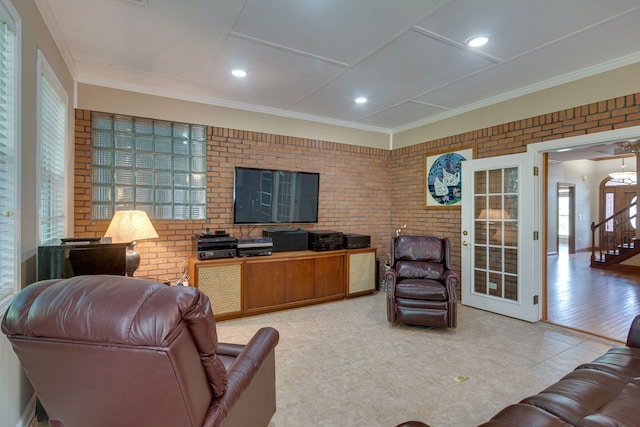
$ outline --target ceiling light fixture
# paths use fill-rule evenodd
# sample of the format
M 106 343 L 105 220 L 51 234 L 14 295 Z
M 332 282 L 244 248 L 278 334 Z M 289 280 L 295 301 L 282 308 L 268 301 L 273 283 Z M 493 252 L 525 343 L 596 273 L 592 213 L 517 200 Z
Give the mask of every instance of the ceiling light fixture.
M 355 102 L 359 104 L 363 104 L 367 102 L 367 98 L 363 97 L 359 97 L 355 99 Z
M 636 172 L 626 171 L 625 170 L 624 158 L 622 158 L 621 171 L 619 172 L 614 172 L 609 174 L 610 177 L 617 182 L 625 184 L 634 185 L 637 181 L 637 176 Z
M 239 69 L 235 69 L 231 71 L 231 74 L 236 77 L 242 78 L 247 76 L 247 72 L 245 70 Z
M 489 40 L 490 39 L 486 36 L 482 35 L 477 35 L 467 39 L 465 42 L 466 45 L 473 48 L 484 46 Z

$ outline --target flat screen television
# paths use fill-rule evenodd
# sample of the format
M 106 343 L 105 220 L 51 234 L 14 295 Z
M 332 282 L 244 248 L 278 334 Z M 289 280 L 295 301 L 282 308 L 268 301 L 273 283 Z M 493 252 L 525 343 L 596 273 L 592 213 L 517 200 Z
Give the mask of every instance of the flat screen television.
M 235 167 L 234 194 L 234 224 L 313 223 L 318 223 L 319 173 L 253 168 Z

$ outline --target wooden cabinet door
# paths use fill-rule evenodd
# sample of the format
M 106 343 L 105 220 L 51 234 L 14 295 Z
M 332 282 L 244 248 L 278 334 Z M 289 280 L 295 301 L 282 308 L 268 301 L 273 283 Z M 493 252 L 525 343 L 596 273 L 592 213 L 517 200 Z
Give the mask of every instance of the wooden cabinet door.
M 281 261 L 246 263 L 246 306 L 248 310 L 274 306 L 300 301 L 313 298 L 313 277 L 314 264 L 312 259 L 305 259 L 301 260 L 285 260 Z
M 333 296 L 344 295 L 345 291 L 344 264 L 344 255 L 331 256 L 316 258 L 314 264 L 315 268 L 314 275 L 315 280 L 314 295 L 315 298 L 320 298 Z

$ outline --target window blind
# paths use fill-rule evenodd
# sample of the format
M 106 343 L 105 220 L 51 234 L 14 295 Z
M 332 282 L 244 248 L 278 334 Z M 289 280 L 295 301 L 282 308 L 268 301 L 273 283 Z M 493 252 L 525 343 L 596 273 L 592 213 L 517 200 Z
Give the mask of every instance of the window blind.
M 66 189 L 65 179 L 66 151 L 66 98 L 60 95 L 61 89 L 52 71 L 41 55 L 40 86 L 40 127 L 39 131 L 40 159 L 40 175 L 39 179 L 40 193 L 40 244 L 57 242 L 65 236 L 65 211 Z
M 18 261 L 16 215 L 16 202 L 17 198 L 16 189 L 16 129 L 17 125 L 16 120 L 16 41 L 15 26 L 11 25 L 5 11 L 0 6 L 0 302 L 15 291 L 18 283 L 17 270 Z

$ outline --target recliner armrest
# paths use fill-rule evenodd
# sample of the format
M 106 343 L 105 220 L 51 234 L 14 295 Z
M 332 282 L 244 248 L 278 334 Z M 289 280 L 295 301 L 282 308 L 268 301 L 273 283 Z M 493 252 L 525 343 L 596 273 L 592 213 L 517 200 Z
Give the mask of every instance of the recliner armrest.
M 451 270 L 446 270 L 443 274 L 443 278 L 445 286 L 449 294 L 449 298 L 454 301 L 457 301 L 456 288 L 459 283 L 460 283 L 460 279 L 458 274 Z
M 265 327 L 258 330 L 256 333 L 245 346 L 241 346 L 230 344 L 219 343 L 217 351 L 217 354 L 221 355 L 236 356 L 235 360 L 228 369 L 229 380 L 225 398 L 231 397 L 234 393 L 238 395 L 247 387 L 252 377 L 264 362 L 268 356 L 275 348 L 279 340 L 279 335 L 278 331 L 270 327 Z M 240 354 L 237 352 L 241 348 Z
M 398 278 L 398 274 L 396 270 L 392 268 L 390 268 L 384 271 L 384 279 L 386 288 L 387 300 L 387 320 L 390 322 L 395 323 L 396 319 L 395 306 L 395 286 L 397 282 Z
M 455 272 L 451 270 L 445 270 L 443 273 L 443 280 L 448 288 L 450 286 L 455 286 L 459 284 L 460 278 L 459 280 L 459 275 Z
M 396 281 L 397 279 L 398 274 L 396 270 L 394 268 L 390 268 L 386 270 L 385 269 L 384 275 L 386 280 L 388 275 L 389 277 L 390 275 L 389 280 L 393 280 Z
M 228 356 L 235 357 L 234 362 L 228 367 L 228 381 L 226 393 L 214 400 L 209 410 L 206 425 L 219 425 L 227 416 L 234 406 L 241 398 L 262 366 L 267 363 L 274 363 L 273 355 L 279 340 L 279 332 L 272 327 L 265 327 L 258 330 L 246 345 L 219 343 L 216 354 L 220 356 Z
M 626 344 L 630 347 L 636 347 L 640 348 L 640 314 L 634 318 L 631 324 Z

